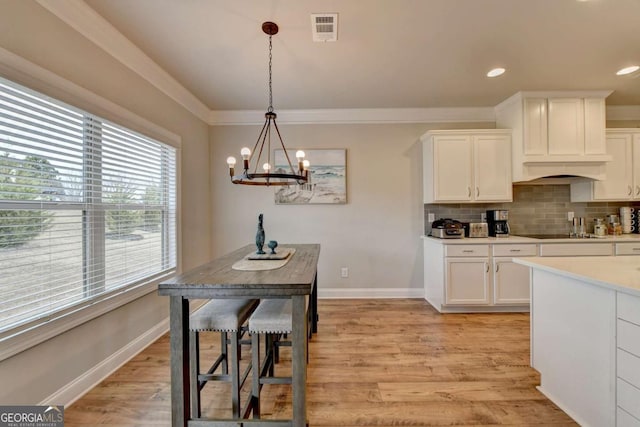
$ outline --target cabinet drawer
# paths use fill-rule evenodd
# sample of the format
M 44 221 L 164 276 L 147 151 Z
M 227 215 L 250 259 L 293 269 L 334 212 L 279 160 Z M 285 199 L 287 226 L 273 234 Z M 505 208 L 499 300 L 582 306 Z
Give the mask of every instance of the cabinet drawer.
M 493 255 L 497 257 L 508 256 L 508 257 L 527 256 L 537 256 L 537 245 L 533 244 L 511 244 L 507 245 L 497 244 L 493 246 Z
M 612 243 L 558 243 L 556 244 L 540 244 L 540 256 L 609 256 L 613 255 Z
M 640 297 L 638 297 L 619 292 L 617 292 L 617 317 L 624 320 L 640 325 Z
M 640 357 L 640 326 L 634 324 L 623 320 L 617 319 L 617 347 L 623 349 L 636 356 Z
M 639 389 L 620 379 L 617 379 L 617 406 L 630 414 L 634 417 L 640 419 L 640 389 Z
M 640 242 L 636 243 L 637 242 L 626 242 L 622 243 L 615 243 L 615 255 L 640 255 Z
M 617 410 L 617 418 L 616 427 L 640 427 L 640 420 L 632 416 L 627 412 L 618 407 Z
M 445 256 L 450 257 L 485 257 L 489 256 L 489 245 L 466 245 L 462 244 L 460 245 L 446 245 L 445 252 Z
M 640 357 L 635 356 L 621 349 L 617 349 L 617 376 L 640 389 Z

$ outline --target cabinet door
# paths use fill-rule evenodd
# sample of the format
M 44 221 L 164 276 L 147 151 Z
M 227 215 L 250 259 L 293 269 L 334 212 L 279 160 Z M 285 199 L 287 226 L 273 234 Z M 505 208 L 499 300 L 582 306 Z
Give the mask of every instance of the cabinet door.
M 606 139 L 605 135 L 606 111 L 605 100 L 601 98 L 585 98 L 584 103 L 585 131 L 584 140 L 585 138 L 584 150 L 585 154 L 606 154 Z
M 478 258 L 474 259 L 458 258 L 447 258 L 445 262 L 446 264 L 446 291 L 445 300 L 447 305 L 485 305 L 490 303 L 489 288 L 489 262 L 488 258 Z
M 607 145 L 607 153 L 613 157 L 612 161 L 608 162 L 606 166 L 606 180 L 600 181 L 593 182 L 593 200 L 629 200 L 633 191 L 632 182 L 633 182 L 632 138 L 631 134 L 612 134 L 606 137 Z
M 523 153 L 526 155 L 544 155 L 548 154 L 547 139 L 548 130 L 547 125 L 547 102 L 546 98 L 527 98 L 523 100 L 524 106 L 524 140 Z
M 434 197 L 435 201 L 472 201 L 472 187 L 471 183 L 472 179 L 472 164 L 471 137 L 467 135 L 436 135 L 433 137 L 434 149 L 434 177 L 433 175 Z
M 585 153 L 584 136 L 584 103 L 582 99 L 576 98 L 553 98 L 548 100 L 548 155 L 580 155 Z
M 511 258 L 494 258 L 493 262 L 494 266 L 494 273 L 493 277 L 494 289 L 494 304 L 528 304 L 530 301 L 530 268 L 513 262 Z
M 640 134 L 633 134 L 632 146 L 633 158 L 632 163 L 633 171 L 633 198 L 640 201 Z M 638 212 L 635 213 L 638 214 Z
M 479 135 L 473 137 L 474 181 L 473 195 L 475 201 L 512 201 L 511 158 L 511 141 L 509 136 L 505 135 Z

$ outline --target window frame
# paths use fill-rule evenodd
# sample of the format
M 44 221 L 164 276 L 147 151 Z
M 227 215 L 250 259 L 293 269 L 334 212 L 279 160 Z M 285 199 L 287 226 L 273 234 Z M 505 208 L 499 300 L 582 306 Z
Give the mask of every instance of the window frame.
M 176 268 L 172 271 L 151 275 L 124 287 L 105 292 L 99 297 L 62 310 L 15 328 L 5 334 L 0 341 L 0 361 L 43 342 L 157 290 L 157 284 L 164 279 L 172 276 L 182 270 L 181 226 L 180 214 L 181 198 L 181 137 L 114 103 L 0 47 L 0 76 L 14 83 L 57 101 L 65 103 L 122 127 L 141 134 L 162 143 L 175 148 L 175 236 Z M 66 203 L 64 207 L 57 205 L 57 210 L 74 208 L 73 203 Z M 55 202 L 37 201 L 38 206 L 44 206 L 49 203 L 54 206 Z M 77 203 L 77 208 L 85 209 L 86 203 Z

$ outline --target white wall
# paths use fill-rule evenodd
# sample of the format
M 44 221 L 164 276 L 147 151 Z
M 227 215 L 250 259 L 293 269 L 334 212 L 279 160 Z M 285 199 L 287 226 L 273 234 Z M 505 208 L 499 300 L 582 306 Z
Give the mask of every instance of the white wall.
M 41 7 L 34 1 L 1 1 L 0 6 L 0 46 L 160 126 L 182 138 L 181 185 L 180 189 L 182 226 L 180 230 L 183 267 L 190 268 L 210 259 L 211 240 L 208 126 Z M 135 351 L 135 345 L 140 345 L 167 329 L 168 299 L 152 293 L 10 358 L 0 362 L 0 404 L 64 404 L 83 387 L 90 386 L 97 376 L 105 374 L 118 363 L 118 357 Z M 74 100 L 53 88 L 36 82 L 32 88 L 73 104 Z M 45 401 L 51 396 L 57 396 L 55 401 Z M 104 117 L 104 111 L 92 111 Z
M 321 244 L 319 272 L 319 296 L 324 297 L 423 297 L 421 236 L 424 230 L 423 215 L 420 136 L 430 128 L 479 128 L 494 124 L 490 123 L 483 126 L 476 124 L 450 124 L 428 125 L 422 124 L 280 125 L 284 142 L 288 149 L 309 148 L 347 148 L 347 205 L 275 205 L 271 188 L 231 185 L 225 160 L 230 154 L 238 157 L 241 146 L 254 147 L 260 128 L 256 126 L 215 126 L 211 130 L 212 212 L 213 223 L 212 234 L 213 255 L 218 255 L 242 245 L 254 242 L 258 213 L 264 213 L 266 238 L 284 243 L 299 243 L 316 242 Z M 349 267 L 349 279 L 340 278 L 340 267 Z

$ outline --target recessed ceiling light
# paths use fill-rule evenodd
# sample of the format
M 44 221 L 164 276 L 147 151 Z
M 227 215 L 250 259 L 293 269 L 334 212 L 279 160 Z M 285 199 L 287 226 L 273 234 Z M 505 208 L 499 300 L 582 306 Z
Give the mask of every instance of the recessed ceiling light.
M 494 68 L 487 73 L 487 77 L 496 77 L 501 75 L 507 71 L 503 68 Z
M 627 75 L 635 72 L 639 70 L 640 68 L 640 66 L 636 65 L 634 65 L 632 66 L 626 67 L 621 69 L 616 72 L 617 75 Z

